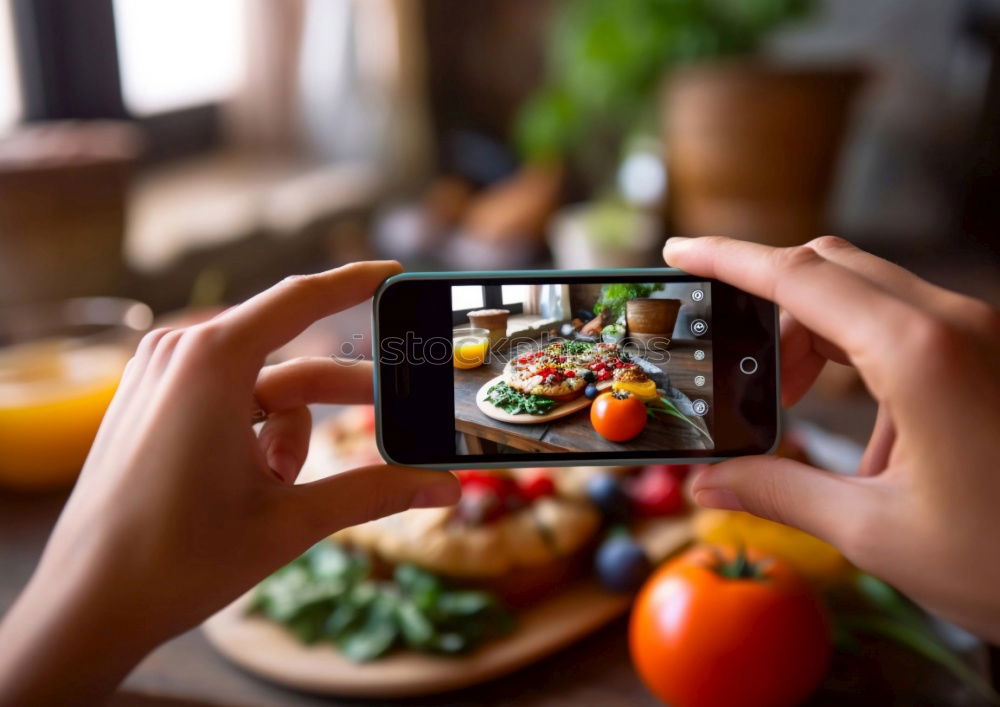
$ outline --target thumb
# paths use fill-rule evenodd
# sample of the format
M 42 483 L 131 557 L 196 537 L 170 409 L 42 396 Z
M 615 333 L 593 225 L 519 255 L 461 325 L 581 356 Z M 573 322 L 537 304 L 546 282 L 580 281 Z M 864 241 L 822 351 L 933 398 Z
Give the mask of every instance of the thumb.
M 873 495 L 861 479 L 826 471 L 789 459 L 765 456 L 736 458 L 708 467 L 697 474 L 692 484 L 692 495 L 699 505 L 720 509 L 745 511 L 760 517 L 795 527 L 839 547 L 845 545 L 853 525 L 862 522 L 865 513 L 876 510 Z
M 348 526 L 355 525 L 413 508 L 422 508 L 452 505 L 458 501 L 461 493 L 458 479 L 448 471 L 410 468 L 386 465 L 374 465 L 349 470 L 314 482 L 286 487 L 295 498 L 284 505 L 302 522 L 326 535 Z

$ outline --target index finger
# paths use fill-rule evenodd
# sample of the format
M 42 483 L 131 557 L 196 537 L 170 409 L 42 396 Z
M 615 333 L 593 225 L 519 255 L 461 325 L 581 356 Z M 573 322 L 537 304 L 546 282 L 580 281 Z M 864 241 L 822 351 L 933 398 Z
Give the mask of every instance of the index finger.
M 754 243 L 719 237 L 705 237 L 692 239 L 669 239 L 663 251 L 668 263 L 692 274 L 717 279 L 774 302 L 787 310 L 804 325 L 840 348 L 859 366 L 887 358 L 865 355 L 880 352 L 887 343 L 898 341 L 912 321 L 914 310 L 910 304 L 892 295 L 872 281 L 840 265 L 830 262 L 809 247 L 774 248 Z
M 215 320 L 229 336 L 261 358 L 288 342 L 317 320 L 362 302 L 371 297 L 384 280 L 403 271 L 396 261 L 367 261 L 348 264 L 335 269 L 308 275 L 291 276 L 220 315 Z

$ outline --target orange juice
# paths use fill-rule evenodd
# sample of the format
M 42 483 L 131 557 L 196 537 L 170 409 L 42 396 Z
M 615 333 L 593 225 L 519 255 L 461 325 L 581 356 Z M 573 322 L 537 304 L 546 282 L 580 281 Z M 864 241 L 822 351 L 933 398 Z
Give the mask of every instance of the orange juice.
M 453 359 L 455 368 L 464 369 L 476 368 L 485 362 L 489 348 L 488 332 L 484 330 L 475 330 L 484 332 L 482 334 L 474 333 L 456 332 L 453 338 Z
M 50 340 L 18 345 L 0 351 L 0 484 L 25 489 L 66 485 L 74 479 L 83 464 L 102 418 L 117 388 L 128 354 L 121 346 L 108 345 L 74 348 L 64 341 Z

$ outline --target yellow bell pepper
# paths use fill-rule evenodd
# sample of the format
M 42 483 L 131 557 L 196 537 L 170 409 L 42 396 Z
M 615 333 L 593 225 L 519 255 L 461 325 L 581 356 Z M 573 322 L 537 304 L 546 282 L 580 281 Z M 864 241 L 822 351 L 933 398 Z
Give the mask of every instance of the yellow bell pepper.
M 695 537 L 704 542 L 717 545 L 744 546 L 775 555 L 790 563 L 799 573 L 821 587 L 830 587 L 841 583 L 853 577 L 856 571 L 849 561 L 833 546 L 802 531 L 742 512 L 715 510 L 701 510 L 694 518 Z
M 612 386 L 613 391 L 623 391 L 631 393 L 644 402 L 655 400 L 658 396 L 655 380 L 647 379 L 644 381 L 615 381 Z

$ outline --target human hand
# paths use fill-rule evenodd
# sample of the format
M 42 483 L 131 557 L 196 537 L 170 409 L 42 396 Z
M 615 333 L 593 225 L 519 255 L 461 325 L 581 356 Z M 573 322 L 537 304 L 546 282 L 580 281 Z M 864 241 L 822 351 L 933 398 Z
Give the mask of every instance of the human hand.
M 287 280 L 201 325 L 148 333 L 128 365 L 78 481 L 30 583 L 0 629 L 0 704 L 87 703 L 109 691 L 151 647 L 197 624 L 322 538 L 341 528 L 414 507 L 445 505 L 458 501 L 459 485 L 450 473 L 380 465 L 356 469 L 314 483 L 293 484 L 307 453 L 311 424 L 307 404 L 316 402 L 361 403 L 372 402 L 372 364 L 307 358 L 263 368 L 266 356 L 318 319 L 367 299 L 384 279 L 401 271 L 395 262 L 369 262 Z M 270 414 L 257 436 L 250 423 L 258 404 Z
M 802 247 L 780 249 L 715 237 L 669 240 L 663 252 L 668 263 L 696 275 L 715 278 L 778 303 L 783 309 L 781 324 L 783 404 L 794 405 L 810 387 L 828 359 L 855 366 L 880 409 L 857 476 L 836 475 L 786 458 L 748 457 L 730 460 L 705 469 L 693 481 L 694 500 L 705 506 L 745 511 L 799 528 L 835 545 L 856 565 L 889 581 L 925 607 L 989 640 L 1000 642 L 1000 474 L 998 468 L 1000 421 L 1000 311 L 986 303 L 942 289 L 834 237 L 819 238 Z

